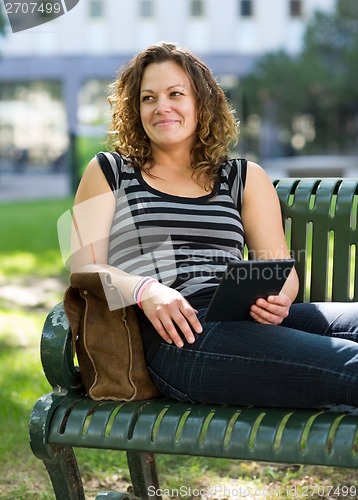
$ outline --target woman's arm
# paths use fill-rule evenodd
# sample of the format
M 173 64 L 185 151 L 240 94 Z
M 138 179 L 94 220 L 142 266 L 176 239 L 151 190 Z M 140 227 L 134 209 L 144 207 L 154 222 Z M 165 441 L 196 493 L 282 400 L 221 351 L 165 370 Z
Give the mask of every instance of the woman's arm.
M 109 237 L 116 206 L 116 201 L 112 191 L 95 157 L 89 163 L 83 175 L 76 194 L 73 211 L 71 272 L 106 272 L 111 274 L 111 282 L 120 292 L 126 304 L 133 304 L 133 291 L 137 283 L 141 280 L 143 276 L 131 275 L 108 264 L 108 257 Z
M 73 222 L 71 242 L 72 253 L 71 264 L 71 272 L 77 272 L 82 271 L 84 265 L 103 264 L 108 264 L 108 245 L 111 226 L 115 210 L 115 198 L 107 181 L 96 159 L 94 157 L 89 163 L 83 175 L 77 190 L 74 203 L 73 214 Z
M 287 246 L 282 224 L 281 209 L 276 191 L 267 175 L 261 167 L 255 163 L 249 161 L 243 200 L 242 216 L 246 241 L 251 257 L 258 259 L 281 259 L 290 258 L 290 254 Z M 288 315 L 289 309 L 298 292 L 298 279 L 296 271 L 292 270 L 282 290 L 278 296 L 271 296 L 266 299 L 259 299 L 252 308 L 251 315 L 257 322 L 279 324 Z

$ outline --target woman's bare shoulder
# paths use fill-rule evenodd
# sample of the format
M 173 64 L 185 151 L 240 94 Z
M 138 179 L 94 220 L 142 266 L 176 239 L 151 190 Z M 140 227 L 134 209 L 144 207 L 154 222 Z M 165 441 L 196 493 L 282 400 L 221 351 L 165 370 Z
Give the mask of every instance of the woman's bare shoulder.
M 76 204 L 99 195 L 104 194 L 111 192 L 111 189 L 99 164 L 95 156 L 89 162 L 83 174 L 76 193 L 75 202 Z
M 262 189 L 263 191 L 269 190 L 271 193 L 274 189 L 272 182 L 268 175 L 261 165 L 257 163 L 252 161 L 247 161 L 247 173 L 246 190 L 252 190 L 256 192 L 256 193 Z

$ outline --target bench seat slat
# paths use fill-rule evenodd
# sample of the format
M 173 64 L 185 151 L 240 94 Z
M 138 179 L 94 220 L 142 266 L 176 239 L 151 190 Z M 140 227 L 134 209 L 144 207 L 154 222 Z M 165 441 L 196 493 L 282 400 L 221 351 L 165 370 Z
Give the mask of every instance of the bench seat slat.
M 92 448 L 119 450 L 136 450 L 160 453 L 179 454 L 293 463 L 310 463 L 350 467 L 357 466 L 358 456 L 354 456 L 351 451 L 357 431 L 358 419 L 346 416 L 341 420 L 330 445 L 327 444 L 332 426 L 341 414 L 329 411 L 250 408 L 225 407 L 212 405 L 193 405 L 164 399 L 123 403 L 118 407 L 118 403 L 108 402 L 94 403 L 90 398 L 83 398 L 80 403 L 69 398 L 58 407 L 52 418 L 52 423 L 48 438 L 52 444 Z M 117 410 L 108 437 L 104 434 L 113 410 Z M 153 436 L 153 429 L 158 418 L 161 418 L 155 440 Z M 277 445 L 277 434 L 286 418 L 287 420 L 281 429 L 282 435 Z M 184 416 L 183 427 L 177 440 L 178 427 Z M 84 427 L 87 417 L 92 415 L 84 433 Z M 225 443 L 225 435 L 229 431 L 229 441 Z M 228 430 L 234 416 L 233 428 Z M 306 438 L 303 432 L 309 427 Z M 207 428 L 203 430 L 203 425 L 207 421 Z M 343 437 L 345 444 L 339 445 Z M 348 452 L 342 453 L 348 447 Z

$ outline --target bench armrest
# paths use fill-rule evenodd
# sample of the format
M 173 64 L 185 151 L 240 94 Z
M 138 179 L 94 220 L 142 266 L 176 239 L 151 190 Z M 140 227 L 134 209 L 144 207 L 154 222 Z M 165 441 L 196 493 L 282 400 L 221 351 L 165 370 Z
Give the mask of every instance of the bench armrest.
M 72 348 L 72 335 L 68 320 L 63 308 L 63 303 L 61 302 L 54 307 L 47 316 L 43 329 L 41 341 L 41 359 L 44 372 L 51 386 L 57 391 L 62 391 L 66 393 L 77 393 L 84 392 L 84 390 L 79 369 L 74 363 Z

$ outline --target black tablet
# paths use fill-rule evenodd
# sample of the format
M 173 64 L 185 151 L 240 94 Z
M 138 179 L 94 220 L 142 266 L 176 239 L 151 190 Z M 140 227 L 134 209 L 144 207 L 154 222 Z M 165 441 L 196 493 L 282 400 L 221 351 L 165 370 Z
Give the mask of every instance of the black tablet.
M 259 298 L 265 298 L 271 295 L 277 295 L 283 286 L 295 262 L 295 259 L 283 259 L 281 260 L 260 260 L 234 261 L 230 262 L 219 284 L 209 305 L 205 318 L 206 321 L 232 321 L 252 319 L 249 313 L 251 305 Z

